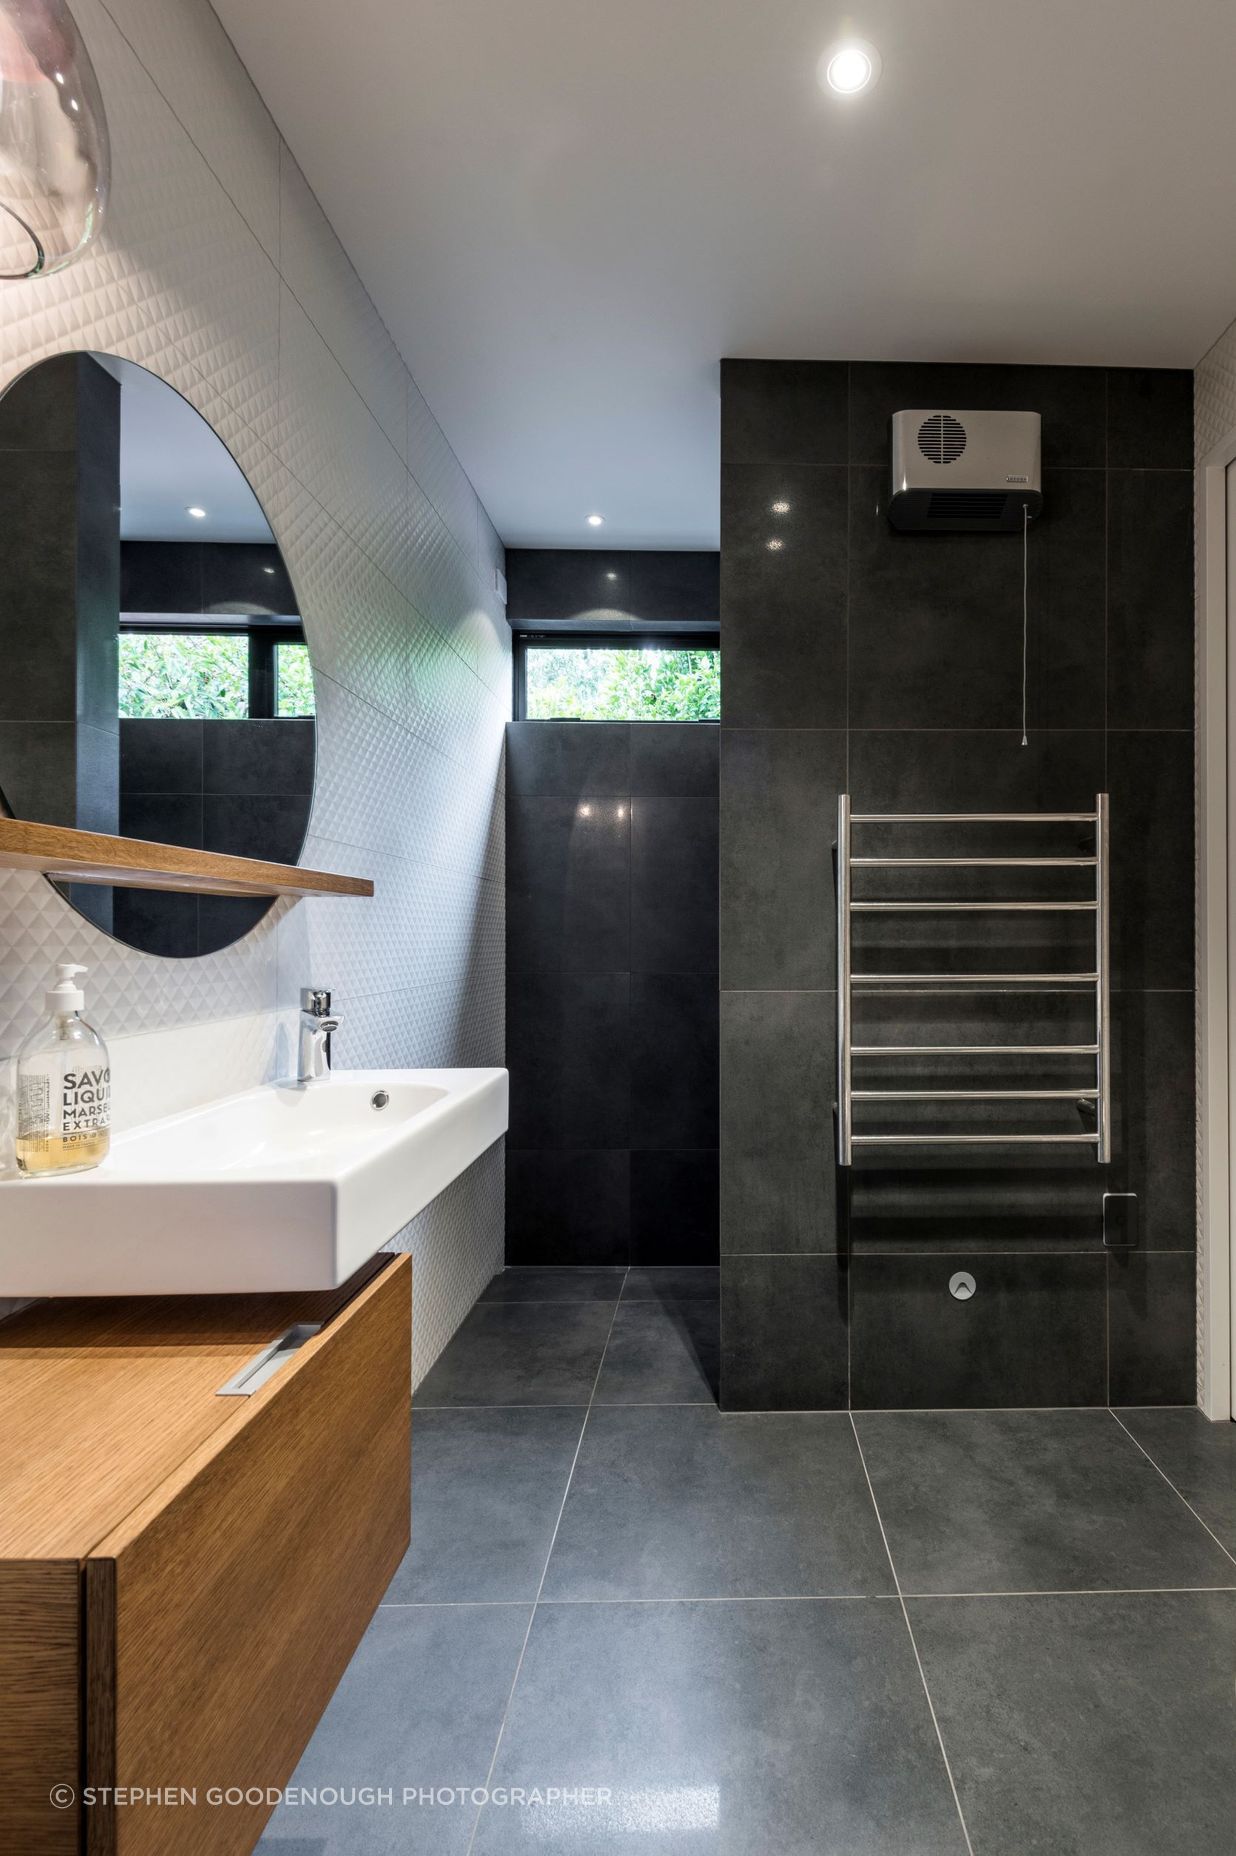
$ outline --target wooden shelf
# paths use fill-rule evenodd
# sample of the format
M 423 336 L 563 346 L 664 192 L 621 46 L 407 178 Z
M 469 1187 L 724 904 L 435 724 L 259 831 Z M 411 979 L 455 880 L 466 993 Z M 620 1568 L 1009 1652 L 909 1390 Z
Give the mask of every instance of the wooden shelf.
M 241 896 L 373 896 L 373 881 L 276 863 L 14 819 L 0 818 L 0 867 L 35 869 L 60 882 Z

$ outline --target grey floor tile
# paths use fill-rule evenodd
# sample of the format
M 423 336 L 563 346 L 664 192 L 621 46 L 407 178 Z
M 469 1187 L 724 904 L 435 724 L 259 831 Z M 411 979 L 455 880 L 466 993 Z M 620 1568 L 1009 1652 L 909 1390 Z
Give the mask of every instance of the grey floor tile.
M 713 1265 L 682 1265 L 633 1268 L 628 1271 L 622 1294 L 622 1301 L 658 1301 L 673 1304 L 694 1300 L 710 1300 L 719 1294 L 720 1269 Z
M 856 1414 L 856 1425 L 902 1590 L 908 1593 L 1023 1592 L 1226 1586 L 1236 1584 L 1236 1568 L 1106 1410 Z
M 522 1606 L 379 1609 L 289 1782 L 292 1787 L 391 1788 L 392 1804 L 279 1805 L 258 1848 L 284 1856 L 456 1856 L 467 1850 L 476 1812 L 470 1801 L 440 1806 L 403 1801 L 404 1788 L 483 1787 L 522 1647 L 531 1607 Z
M 478 1303 L 465 1319 L 418 1389 L 414 1403 L 420 1407 L 551 1404 L 585 1405 L 589 1402 L 616 1304 L 605 1303 L 553 1304 L 542 1302 Z
M 618 1308 L 596 1391 L 596 1403 L 606 1405 L 702 1403 L 715 1405 L 719 1359 L 719 1296 L 710 1299 L 687 1300 L 677 1304 L 654 1301 L 623 1302 Z
M 491 1280 L 479 1299 L 483 1303 L 541 1301 L 570 1303 L 583 1302 L 615 1302 L 621 1293 L 626 1273 L 624 1268 L 561 1267 L 553 1266 L 523 1266 L 504 1269 Z
M 585 1415 L 579 1407 L 527 1409 L 494 1407 L 480 1410 L 416 1409 L 412 1435 L 412 1533 L 410 1549 L 387 1590 L 385 1603 L 534 1600 L 536 1596 Z
M 494 1787 L 592 1787 L 602 1795 L 552 1807 L 483 1807 L 475 1848 L 490 1855 L 553 1848 L 578 1856 L 841 1856 L 965 1856 L 960 1826 L 900 1607 L 892 1601 L 806 1603 L 541 1606 L 537 1613 L 495 1766 Z
M 594 1408 L 588 1420 L 543 1589 L 546 1599 L 819 1596 L 887 1593 L 893 1589 L 888 1562 L 848 1417 L 829 1413 L 724 1415 L 707 1406 Z
M 1159 1408 L 1120 1409 L 1117 1415 L 1157 1465 L 1231 1553 L 1236 1554 L 1236 1423 L 1210 1421 L 1195 1407 L 1181 1409 Z
M 910 1601 L 911 1620 L 974 1849 L 989 1856 L 1230 1856 L 1236 1812 L 1236 1742 L 1232 1730 L 1232 1671 L 1236 1658 L 1236 1593 L 1167 1593 L 996 1599 Z

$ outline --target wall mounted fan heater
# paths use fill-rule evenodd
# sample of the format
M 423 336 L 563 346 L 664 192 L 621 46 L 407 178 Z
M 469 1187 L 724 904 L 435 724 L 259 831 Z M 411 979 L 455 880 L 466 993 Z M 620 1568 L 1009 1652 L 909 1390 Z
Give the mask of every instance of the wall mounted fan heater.
M 932 533 L 1020 531 L 1042 511 L 1041 470 L 1041 421 L 1039 413 L 999 411 L 946 411 L 921 409 L 897 411 L 892 417 L 892 493 L 887 514 L 893 526 L 903 532 Z

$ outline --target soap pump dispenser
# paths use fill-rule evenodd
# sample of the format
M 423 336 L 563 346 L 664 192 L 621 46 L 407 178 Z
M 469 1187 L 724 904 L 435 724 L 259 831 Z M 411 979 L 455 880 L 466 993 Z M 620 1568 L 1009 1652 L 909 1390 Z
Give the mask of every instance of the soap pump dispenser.
M 77 979 L 88 969 L 70 962 L 57 966 L 57 983 L 45 993 L 47 1016 L 19 1049 L 17 1060 L 17 1123 L 16 1158 L 19 1171 L 28 1176 L 60 1175 L 90 1169 L 107 1157 L 110 1141 L 110 1066 L 105 1042 L 82 1015 L 85 999 Z

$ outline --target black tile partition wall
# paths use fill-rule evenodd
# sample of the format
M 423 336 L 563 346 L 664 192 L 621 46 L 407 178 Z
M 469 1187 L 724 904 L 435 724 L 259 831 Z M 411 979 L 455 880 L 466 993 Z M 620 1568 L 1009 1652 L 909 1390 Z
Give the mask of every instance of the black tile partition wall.
M 506 560 L 508 621 L 515 627 L 635 631 L 659 627 L 717 628 L 719 556 L 713 551 L 604 551 L 589 549 L 507 549 Z
M 316 723 L 311 717 L 224 720 L 124 718 L 120 722 L 120 830 L 127 836 L 246 856 L 259 853 L 270 861 L 296 863 L 301 853 L 314 791 Z M 180 957 L 192 952 L 204 954 L 228 945 L 257 922 L 272 905 L 262 898 L 199 897 L 178 892 L 117 889 L 114 893 L 114 932 L 151 952 Z
M 1194 1395 L 1194 1281 L 1192 375 L 1165 370 L 732 361 L 722 364 L 721 605 L 724 666 L 720 782 L 722 1404 L 730 1408 L 1191 1402 Z M 1060 1149 L 1018 1158 L 999 1148 L 862 1161 L 847 1180 L 835 1167 L 835 894 L 832 855 L 837 794 L 846 789 L 858 810 L 1088 809 L 1097 790 L 1111 793 L 1115 1161 L 1107 1169 Z M 890 415 L 900 407 L 1037 409 L 1043 418 L 1044 513 L 1029 535 L 1028 747 L 1021 748 L 1021 549 L 1018 537 L 897 535 L 886 518 Z M 875 1042 L 1080 1042 L 1077 995 L 876 996 L 865 1009 Z M 869 963 L 882 946 L 904 962 L 933 942 L 953 964 L 1017 965 L 1014 950 L 1061 965 L 1077 922 L 984 923 L 877 917 L 861 923 Z M 1132 1255 L 1103 1251 L 1100 1202 L 1104 1188 L 1139 1194 L 1140 1246 Z M 927 1056 L 877 1078 L 885 1086 L 947 1083 Z M 947 1286 L 960 1267 L 976 1276 L 977 1294 L 959 1303 Z M 1061 1087 L 1085 1076 L 1021 1072 L 1017 1084 Z M 1009 1059 L 996 1059 L 980 1088 L 1010 1082 Z
M 718 1000 L 717 996 L 718 728 L 708 724 L 526 722 L 509 725 L 507 752 L 507 1048 L 512 1104 L 507 1153 L 507 1262 L 516 1264 L 714 1263 L 718 1252 Z

